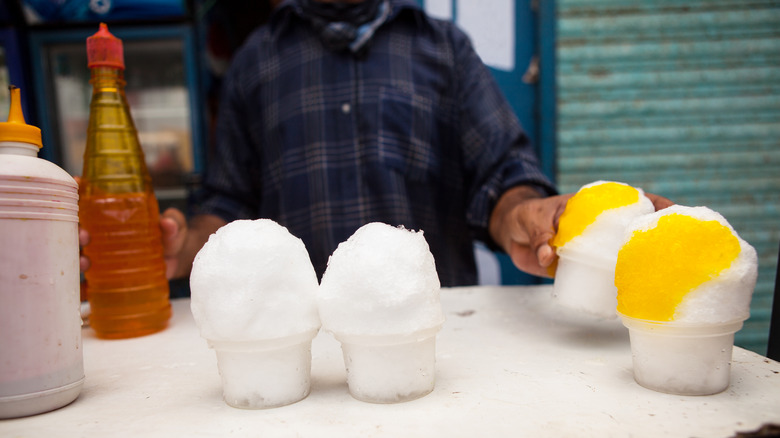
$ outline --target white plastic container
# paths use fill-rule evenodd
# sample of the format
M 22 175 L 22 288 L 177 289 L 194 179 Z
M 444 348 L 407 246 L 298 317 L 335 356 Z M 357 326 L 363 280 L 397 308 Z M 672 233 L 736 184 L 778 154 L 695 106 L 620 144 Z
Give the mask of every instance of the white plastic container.
M 603 257 L 585 254 L 580 252 L 567 249 L 559 249 L 559 258 L 553 285 L 553 297 L 562 305 L 570 309 L 583 312 L 602 319 L 616 319 L 617 295 L 617 289 L 614 283 L 616 260 L 609 260 Z
M 223 397 L 226 403 L 233 407 L 247 409 L 264 409 L 288 405 L 304 399 L 310 393 L 311 381 L 311 344 L 318 331 L 317 330 L 284 338 L 246 342 L 220 341 L 209 340 L 208 345 L 216 351 L 219 371 L 223 386 Z
M 660 392 L 679 395 L 709 395 L 719 393 L 727 389 L 730 383 L 730 372 L 734 335 L 744 325 L 742 320 L 733 321 L 720 324 L 690 324 L 641 320 L 621 315 L 622 322 L 629 330 L 630 341 L 633 361 L 633 372 L 636 382 L 645 387 Z
M 39 128 L 25 124 L 21 109 L 19 88 L 11 86 L 11 108 L 7 123 L 0 123 L 0 355 L 0 418 L 13 418 L 46 412 L 66 405 L 78 397 L 84 380 L 80 310 L 77 184 L 71 176 L 54 164 L 37 157 L 41 142 Z
M 437 332 L 441 329 L 441 324 L 428 329 L 405 335 L 392 335 L 370 336 L 335 334 L 336 339 L 342 343 L 342 348 L 347 374 L 347 381 L 350 394 L 358 400 L 374 403 L 393 403 L 409 401 L 422 397 L 433 391 L 435 383 L 435 341 Z

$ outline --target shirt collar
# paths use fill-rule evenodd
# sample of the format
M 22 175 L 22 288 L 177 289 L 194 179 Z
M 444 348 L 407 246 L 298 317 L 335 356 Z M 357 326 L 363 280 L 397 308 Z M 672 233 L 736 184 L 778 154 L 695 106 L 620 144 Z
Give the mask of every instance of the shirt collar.
M 269 19 L 269 24 L 272 35 L 275 37 L 287 27 L 293 19 L 301 19 L 305 16 L 299 0 L 285 0 L 276 7 Z M 423 18 L 424 13 L 418 4 L 413 0 L 390 0 L 390 6 L 391 8 L 390 15 L 386 22 L 392 21 L 401 15 L 402 11 L 409 11 L 419 19 Z

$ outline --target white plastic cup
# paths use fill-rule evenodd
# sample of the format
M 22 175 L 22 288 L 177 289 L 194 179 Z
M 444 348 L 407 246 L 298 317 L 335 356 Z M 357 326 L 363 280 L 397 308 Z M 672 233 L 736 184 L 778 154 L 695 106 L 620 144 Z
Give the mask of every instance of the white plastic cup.
M 347 381 L 350 394 L 356 399 L 372 403 L 395 403 L 408 401 L 420 398 L 433 391 L 435 383 L 435 339 L 441 325 L 406 335 L 389 335 L 367 336 L 337 334 L 336 338 L 342 343 L 342 348 L 347 374 Z
M 604 319 L 614 319 L 617 315 L 616 311 L 617 303 L 617 289 L 614 283 L 616 260 L 610 260 L 601 257 L 588 255 L 576 251 L 566 250 L 559 250 L 559 258 L 553 285 L 553 297 L 562 305 L 570 309 L 583 312 Z
M 223 397 L 226 403 L 233 407 L 245 409 L 264 409 L 288 405 L 306 398 L 310 392 L 311 382 L 311 343 L 317 332 L 313 331 L 284 338 L 243 342 L 220 341 L 208 340 L 209 346 L 216 351 L 218 366 L 223 386 Z
M 719 324 L 690 324 L 641 320 L 629 317 L 621 314 L 622 322 L 629 330 L 630 341 L 633 360 L 633 372 L 636 382 L 642 386 L 660 392 L 678 395 L 709 395 L 719 393 L 727 389 L 730 383 L 730 369 L 734 338 L 734 333 L 741 329 L 744 321 L 740 320 Z

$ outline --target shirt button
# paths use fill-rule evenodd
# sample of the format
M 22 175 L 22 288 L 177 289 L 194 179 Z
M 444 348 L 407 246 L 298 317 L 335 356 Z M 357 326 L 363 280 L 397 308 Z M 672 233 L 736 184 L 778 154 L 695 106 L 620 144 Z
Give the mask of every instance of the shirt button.
M 349 114 L 351 110 L 351 105 L 348 103 L 344 103 L 341 105 L 341 109 L 344 114 Z

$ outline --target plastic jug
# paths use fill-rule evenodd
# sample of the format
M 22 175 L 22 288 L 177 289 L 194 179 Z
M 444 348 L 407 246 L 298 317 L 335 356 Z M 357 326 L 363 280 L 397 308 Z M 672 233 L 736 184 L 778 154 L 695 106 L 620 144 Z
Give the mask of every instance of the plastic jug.
M 42 144 L 40 130 L 25 123 L 20 100 L 20 89 L 11 85 L 11 104 L 8 121 L 0 125 L 0 418 L 12 418 L 45 412 L 67 405 L 79 396 L 84 379 L 81 328 L 79 278 L 78 203 L 77 184 L 71 176 L 53 163 L 36 157 Z

